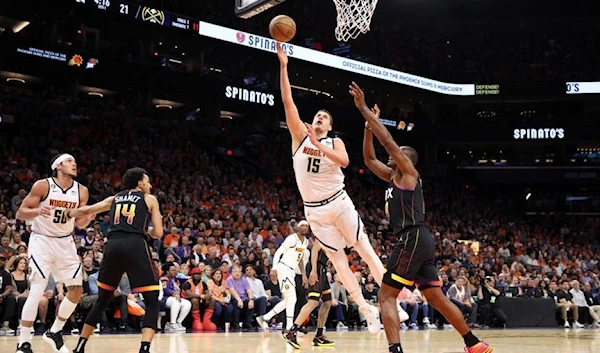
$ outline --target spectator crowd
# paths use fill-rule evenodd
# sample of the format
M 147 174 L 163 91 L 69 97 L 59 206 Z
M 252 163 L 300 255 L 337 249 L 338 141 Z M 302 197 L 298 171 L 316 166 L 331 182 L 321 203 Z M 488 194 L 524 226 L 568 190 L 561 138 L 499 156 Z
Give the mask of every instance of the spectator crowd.
M 15 219 L 15 212 L 35 180 L 48 177 L 48 160 L 60 151 L 76 155 L 79 171 L 78 181 L 89 187 L 91 203 L 119 191 L 123 172 L 131 166 L 145 167 L 152 179 L 153 191 L 160 201 L 165 232 L 161 239 L 150 243 L 152 258 L 160 274 L 163 311 L 159 328 L 169 332 L 192 330 L 236 330 L 253 329 L 255 315 L 262 315 L 281 299 L 278 280 L 271 268 L 275 251 L 303 217 L 302 205 L 290 167 L 291 154 L 275 152 L 257 161 L 264 167 L 259 169 L 242 160 L 222 155 L 192 138 L 194 130 L 187 122 L 163 121 L 133 113 L 124 106 L 109 102 L 84 102 L 77 106 L 51 103 L 32 97 L 10 97 L 3 100 L 2 108 L 19 113 L 28 123 L 0 135 L 0 313 L 3 334 L 13 334 L 29 289 L 27 247 L 32 225 Z M 464 189 L 443 171 L 422 170 L 426 182 L 427 222 L 437 242 L 436 261 L 443 287 L 450 299 L 462 309 L 472 326 L 505 326 L 507 317 L 495 303 L 499 296 L 546 298 L 554 299 L 561 325 L 579 327 L 585 325 L 597 326 L 600 301 L 599 240 L 600 218 L 555 215 L 527 218 L 512 211 L 504 195 Z M 74 230 L 73 237 L 84 268 L 84 295 L 75 314 L 70 319 L 72 332 L 77 333 L 88 310 L 98 297 L 97 277 L 109 226 L 108 216 L 101 215 L 88 229 Z M 352 196 L 367 227 L 372 246 L 385 264 L 396 240 L 383 213 L 383 187 L 347 174 L 347 191 Z M 144 316 L 144 296 L 132 293 L 125 274 L 97 331 L 137 331 Z M 328 270 L 334 299 L 329 323 L 333 327 L 361 326 L 363 320 L 330 264 Z M 410 314 L 404 328 L 444 326 L 443 321 L 416 288 L 410 298 L 400 300 L 398 304 Z M 50 281 L 38 311 L 37 332 L 43 332 L 53 318 L 66 291 L 62 284 Z M 367 267 L 354 250 L 347 249 L 348 261 L 367 299 L 376 304 L 378 289 Z M 289 151 L 287 136 L 277 136 L 272 151 Z M 275 316 L 271 324 L 276 328 L 281 320 Z

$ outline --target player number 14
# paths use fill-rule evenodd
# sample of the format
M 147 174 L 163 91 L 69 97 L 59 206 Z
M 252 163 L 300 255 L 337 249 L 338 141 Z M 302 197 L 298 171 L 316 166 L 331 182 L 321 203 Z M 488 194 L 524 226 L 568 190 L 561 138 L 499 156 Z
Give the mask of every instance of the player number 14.
M 319 171 L 320 164 L 320 160 L 319 158 L 315 158 L 309 157 L 308 159 L 307 172 L 314 173 L 318 173 Z
M 136 205 L 134 204 L 117 204 L 115 208 L 115 211 L 113 223 L 114 224 L 116 225 L 120 223 L 120 220 L 121 216 L 126 217 L 127 217 L 127 223 L 131 225 L 133 223 L 135 215 Z

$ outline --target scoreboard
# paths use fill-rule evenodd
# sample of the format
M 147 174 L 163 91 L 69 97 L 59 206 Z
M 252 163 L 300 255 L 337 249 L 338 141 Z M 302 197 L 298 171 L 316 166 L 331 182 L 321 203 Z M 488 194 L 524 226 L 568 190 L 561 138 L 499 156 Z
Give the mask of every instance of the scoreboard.
M 74 0 L 75 2 L 95 10 L 115 13 L 135 19 L 163 26 L 192 31 L 198 34 L 199 30 L 199 21 L 191 18 L 178 15 L 155 8 L 144 6 L 126 1 L 106 0 Z

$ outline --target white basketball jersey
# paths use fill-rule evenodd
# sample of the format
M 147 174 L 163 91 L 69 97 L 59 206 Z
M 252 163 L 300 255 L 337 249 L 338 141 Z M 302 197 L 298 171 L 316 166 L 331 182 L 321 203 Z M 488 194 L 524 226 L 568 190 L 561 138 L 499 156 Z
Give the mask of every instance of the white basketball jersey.
M 329 198 L 344 188 L 344 175 L 339 165 L 335 163 L 327 157 L 311 143 L 307 136 L 302 142 L 293 156 L 293 165 L 298 188 L 304 202 L 317 202 L 325 200 Z M 334 147 L 334 140 L 329 137 L 320 140 L 321 143 L 332 148 Z
M 65 210 L 78 208 L 79 204 L 79 185 L 75 180 L 69 189 L 64 190 L 55 182 L 53 178 L 47 178 L 49 189 L 48 194 L 44 199 L 40 201 L 40 207 L 47 206 L 53 208 L 52 214 L 48 217 L 39 216 L 33 219 L 32 224 L 32 231 L 39 234 L 56 237 L 62 237 L 73 233 L 75 219 L 66 219 Z
M 290 235 L 286 238 L 281 246 L 283 251 L 283 253 L 278 263 L 284 264 L 290 268 L 295 270 L 298 266 L 301 260 L 304 253 L 308 246 L 308 241 L 305 237 L 304 241 L 301 241 L 296 233 Z

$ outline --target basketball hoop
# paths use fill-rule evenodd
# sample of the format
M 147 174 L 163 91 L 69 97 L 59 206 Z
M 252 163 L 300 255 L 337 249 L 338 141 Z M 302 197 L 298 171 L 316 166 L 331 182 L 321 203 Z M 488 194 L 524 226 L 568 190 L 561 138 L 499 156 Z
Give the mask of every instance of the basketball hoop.
M 335 30 L 336 39 L 339 41 L 347 41 L 350 39 L 354 39 L 362 33 L 367 33 L 370 29 L 370 23 L 376 7 L 378 0 L 333 0 L 337 11 L 337 26 Z

